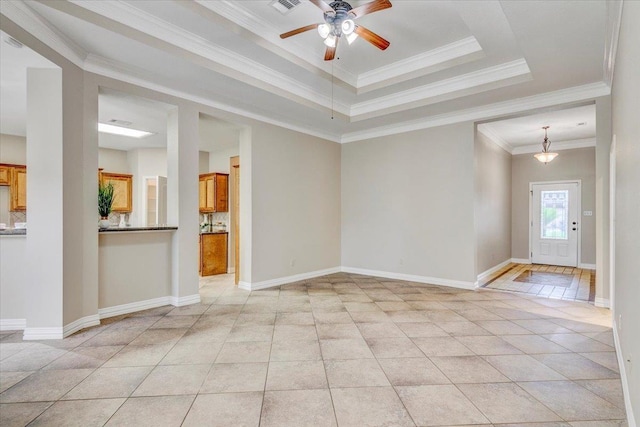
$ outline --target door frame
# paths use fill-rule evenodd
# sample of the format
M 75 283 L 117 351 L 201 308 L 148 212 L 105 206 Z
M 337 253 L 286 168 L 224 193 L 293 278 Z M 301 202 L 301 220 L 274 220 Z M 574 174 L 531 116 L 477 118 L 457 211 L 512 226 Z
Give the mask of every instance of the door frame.
M 581 268 L 582 263 L 581 260 L 581 246 L 582 224 L 582 219 L 581 200 L 582 196 L 581 187 L 581 179 L 577 179 L 573 180 L 541 181 L 529 182 L 529 219 L 528 223 L 529 253 L 528 259 L 530 264 L 532 264 L 533 240 L 532 232 L 533 228 L 533 185 L 543 185 L 566 184 L 576 183 L 578 188 L 577 201 L 578 232 L 577 241 L 577 268 Z
M 615 293 L 615 256 L 616 234 L 616 158 L 617 154 L 616 147 L 616 136 L 614 133 L 610 147 L 609 174 L 609 289 L 609 308 L 615 313 L 614 307 Z

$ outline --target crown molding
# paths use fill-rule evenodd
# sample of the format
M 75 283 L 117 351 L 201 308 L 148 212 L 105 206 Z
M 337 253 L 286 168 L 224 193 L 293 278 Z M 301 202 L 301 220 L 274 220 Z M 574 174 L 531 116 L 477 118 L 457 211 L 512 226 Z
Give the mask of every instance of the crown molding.
M 331 109 L 343 115 L 348 115 L 349 107 L 345 104 L 334 100 L 333 107 L 330 97 L 283 74 L 223 47 L 214 45 L 206 39 L 165 21 L 122 1 L 80 1 L 72 0 L 71 3 L 84 9 L 107 18 L 209 61 L 213 64 L 218 64 L 223 67 L 207 67 L 227 76 L 270 92 L 278 96 L 283 96 L 306 105 L 327 110 Z M 107 29 L 108 25 L 101 23 Z
M 332 67 L 320 57 L 309 53 L 309 49 L 294 40 L 287 41 L 288 49 L 282 48 L 282 39 L 279 38 L 280 31 L 257 17 L 252 13 L 246 9 L 240 6 L 241 2 L 240 3 L 227 0 L 221 0 L 214 2 L 198 0 L 194 0 L 195 3 L 218 15 L 223 17 L 253 34 L 277 48 L 278 49 L 270 49 L 284 58 L 288 59 L 277 51 L 282 49 L 300 59 L 315 68 L 324 72 L 324 78 L 331 78 Z M 357 76 L 349 72 L 338 65 L 333 64 L 333 72 L 335 77 L 355 89 L 357 84 Z
M 585 139 L 581 139 L 552 142 L 550 151 L 558 151 L 581 148 L 594 147 L 596 146 L 596 138 L 587 138 Z M 541 143 L 535 144 L 514 147 L 512 151 L 512 155 L 527 154 L 533 154 L 541 151 Z
M 358 75 L 357 82 L 358 94 L 367 92 L 431 73 L 480 58 L 485 56 L 482 48 L 474 36 L 466 38 L 431 50 Z
M 81 68 L 87 54 L 81 47 L 58 31 L 32 9 L 22 1 L 10 0 L 2 0 L 0 3 L 0 12 L 16 24 L 77 66 Z
M 492 142 L 506 151 L 511 154 L 513 154 L 513 146 L 501 137 L 485 124 L 479 124 L 476 130 Z
M 476 93 L 495 88 L 495 86 L 482 88 L 483 85 L 504 81 L 518 77 L 530 76 L 530 70 L 524 58 L 472 72 L 411 89 L 353 104 L 350 111 L 350 115 L 353 121 L 384 114 L 393 108 L 394 112 L 425 105 L 436 102 L 443 96 L 450 95 L 454 93 L 471 89 L 478 89 L 472 93 Z
M 424 119 L 415 120 L 371 129 L 343 134 L 341 142 L 346 143 L 419 130 L 468 121 L 483 120 L 535 109 L 593 99 L 602 96 L 610 95 L 611 88 L 603 81 L 589 84 L 506 101 L 434 116 Z
M 251 112 L 247 110 L 171 88 L 163 85 L 152 82 L 147 79 L 148 73 L 144 70 L 137 69 L 121 62 L 109 60 L 89 53 L 84 65 L 84 70 L 90 72 L 103 76 L 138 86 L 174 97 L 190 101 L 216 109 L 250 119 L 280 127 L 316 137 L 335 142 L 340 142 L 340 136 L 296 125 Z
M 619 34 L 621 23 L 623 4 L 623 0 L 609 0 L 606 2 L 607 16 L 605 40 L 605 53 L 603 66 L 604 80 L 610 87 L 612 85 L 615 65 Z

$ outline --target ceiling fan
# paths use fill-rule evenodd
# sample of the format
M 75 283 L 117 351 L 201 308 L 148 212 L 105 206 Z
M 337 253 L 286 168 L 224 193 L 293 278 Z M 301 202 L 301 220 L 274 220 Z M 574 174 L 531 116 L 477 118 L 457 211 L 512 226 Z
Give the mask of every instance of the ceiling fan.
M 325 23 L 309 25 L 281 34 L 280 38 L 284 39 L 310 30 L 317 29 L 324 42 L 327 47 L 324 58 L 326 62 L 334 59 L 339 39 L 343 34 L 350 44 L 359 36 L 381 50 L 385 50 L 391 43 L 375 33 L 360 25 L 355 24 L 354 20 L 367 14 L 393 7 L 389 0 L 375 0 L 358 7 L 354 8 L 346 1 L 334 1 L 329 4 L 322 0 L 308 0 L 318 7 L 323 10 Z

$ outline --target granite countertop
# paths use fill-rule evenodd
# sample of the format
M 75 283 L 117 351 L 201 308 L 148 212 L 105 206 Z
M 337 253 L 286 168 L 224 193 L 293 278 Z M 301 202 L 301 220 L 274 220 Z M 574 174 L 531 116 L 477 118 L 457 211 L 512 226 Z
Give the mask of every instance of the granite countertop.
M 0 230 L 0 236 L 9 236 L 26 235 L 26 228 L 18 229 L 10 229 L 12 228 L 8 229 Z
M 139 227 L 119 227 L 115 226 L 117 227 L 102 228 L 98 230 L 101 233 L 126 232 L 154 231 L 173 231 L 178 229 L 178 227 L 172 226 L 161 226 Z

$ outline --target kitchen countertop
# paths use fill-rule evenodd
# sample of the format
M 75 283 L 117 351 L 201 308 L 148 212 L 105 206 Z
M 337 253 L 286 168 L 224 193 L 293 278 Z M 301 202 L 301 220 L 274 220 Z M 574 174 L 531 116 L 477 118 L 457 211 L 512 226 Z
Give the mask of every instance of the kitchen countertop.
M 26 228 L 21 228 L 23 229 L 8 229 L 0 230 L 0 236 L 9 236 L 26 235 Z
M 102 228 L 98 230 L 101 233 L 127 232 L 134 232 L 155 231 L 174 231 L 178 229 L 178 227 L 172 226 L 161 226 L 139 227 L 119 227 L 115 226 L 117 227 Z
M 209 231 L 205 232 L 201 231 L 200 234 L 225 234 L 229 232 L 227 231 Z

